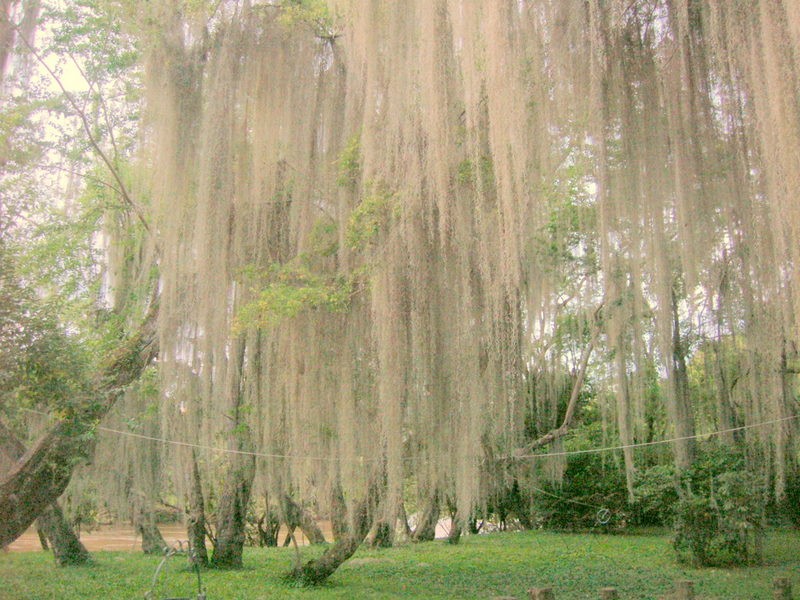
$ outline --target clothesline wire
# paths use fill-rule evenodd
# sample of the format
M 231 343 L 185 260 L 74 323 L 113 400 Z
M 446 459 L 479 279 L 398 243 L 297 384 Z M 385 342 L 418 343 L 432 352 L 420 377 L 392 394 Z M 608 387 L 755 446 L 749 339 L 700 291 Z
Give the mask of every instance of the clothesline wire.
M 799 418 L 800 415 L 791 415 L 785 417 L 716 431 L 653 441 L 577 450 L 542 453 L 534 453 L 502 456 L 498 458 L 516 460 L 549 458 L 609 452 L 668 444 L 695 439 L 707 438 L 735 432 L 778 424 Z M 258 458 L 300 460 L 331 461 L 342 460 L 338 457 L 297 456 L 285 454 L 260 452 L 234 449 L 188 442 L 153 436 L 102 426 L 96 426 L 97 431 L 163 444 L 228 454 L 251 456 Z M 23 411 L 52 418 L 48 413 L 22 407 Z M 359 460 L 365 462 L 381 462 L 383 458 L 372 458 L 360 457 Z M 416 459 L 406 458 L 410 462 Z
M 598 453 L 631 449 L 667 444 L 683 441 L 712 437 L 735 432 L 781 423 L 800 418 L 800 415 L 791 415 L 786 417 L 710 432 L 659 440 L 605 447 L 576 450 L 545 453 L 536 453 L 513 455 L 506 456 L 505 458 L 513 459 L 558 457 L 585 454 Z

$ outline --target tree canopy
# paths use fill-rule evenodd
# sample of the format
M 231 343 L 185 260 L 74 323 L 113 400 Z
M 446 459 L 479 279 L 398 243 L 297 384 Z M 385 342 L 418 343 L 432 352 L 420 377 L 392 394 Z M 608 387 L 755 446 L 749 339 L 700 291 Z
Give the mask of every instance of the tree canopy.
M 146 400 L 159 419 L 154 436 L 194 447 L 164 444 L 157 462 L 177 498 L 190 498 L 200 467 L 206 495 L 247 507 L 252 489 L 302 498 L 328 514 L 346 505 L 353 531 L 363 531 L 362 513 L 391 522 L 411 494 L 418 507 L 435 498 L 466 520 L 512 482 L 563 477 L 567 462 L 535 457 L 558 449 L 569 429 L 595 417 L 605 425 L 598 446 L 622 446 L 628 496 L 633 499 L 637 470 L 651 462 L 635 446 L 667 439 L 678 472 L 692 468 L 702 436 L 739 448 L 775 500 L 783 498 L 798 461 L 796 373 L 799 208 L 793 197 L 800 181 L 800 5 L 790 0 L 571 0 L 363 2 L 359 0 L 102 1 L 66 3 L 95 19 L 63 34 L 88 45 L 85 101 L 62 89 L 66 108 L 81 126 L 102 186 L 81 186 L 105 217 L 91 225 L 108 250 L 102 299 L 129 329 L 158 298 L 157 401 Z M 134 393 L 114 407 L 117 424 L 139 418 L 144 406 Z M 110 100 L 107 94 L 134 89 L 141 75 L 142 104 Z M 24 29 L 10 2 L 0 36 Z M 99 30 L 125 42 L 124 51 L 110 49 Z

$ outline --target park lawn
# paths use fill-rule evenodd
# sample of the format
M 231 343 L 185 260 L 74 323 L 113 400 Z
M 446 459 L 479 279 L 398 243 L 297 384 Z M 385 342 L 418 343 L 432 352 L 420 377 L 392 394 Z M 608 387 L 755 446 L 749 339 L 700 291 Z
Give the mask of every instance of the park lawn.
M 537 586 L 553 586 L 557 599 L 599 598 L 600 587 L 617 587 L 622 599 L 658 598 L 669 593 L 677 579 L 692 579 L 699 599 L 770 599 L 773 578 L 789 576 L 796 591 L 800 589 L 800 531 L 772 531 L 768 536 L 765 566 L 728 569 L 694 569 L 676 564 L 668 535 L 594 535 L 539 532 L 507 533 L 465 537 L 457 547 L 439 541 L 382 550 L 362 549 L 321 588 L 293 588 L 282 579 L 295 557 L 294 549 L 247 549 L 243 570 L 230 572 L 210 570 L 202 573 L 208 600 L 251 600 L 279 598 L 317 599 L 402 598 L 490 598 L 503 595 L 526 598 L 525 589 Z M 93 565 L 79 568 L 56 568 L 49 553 L 0 553 L 0 600 L 41 600 L 142 599 L 149 589 L 160 558 L 127 552 L 95 552 Z M 193 595 L 197 581 L 180 556 L 167 565 L 167 575 L 156 598 Z M 309 558 L 320 549 L 304 549 L 304 557 Z

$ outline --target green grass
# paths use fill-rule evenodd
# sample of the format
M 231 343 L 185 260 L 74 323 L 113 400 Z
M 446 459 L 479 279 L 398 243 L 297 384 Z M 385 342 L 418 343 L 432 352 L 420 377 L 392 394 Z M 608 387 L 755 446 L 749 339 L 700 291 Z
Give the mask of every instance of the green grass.
M 691 569 L 676 564 L 668 536 L 651 534 L 618 536 L 563 534 L 539 532 L 509 533 L 467 537 L 455 548 L 439 541 L 384 550 L 361 550 L 321 588 L 292 588 L 281 577 L 290 568 L 295 555 L 293 549 L 247 549 L 244 570 L 232 572 L 207 571 L 202 574 L 209 600 L 252 600 L 276 598 L 322 599 L 397 598 L 491 598 L 502 594 L 525 599 L 528 587 L 553 586 L 558 599 L 598 598 L 600 587 L 616 586 L 622 599 L 658 598 L 669 593 L 677 579 L 693 579 L 699 599 L 770 599 L 772 580 L 779 576 L 790 577 L 796 591 L 800 586 L 800 532 L 774 531 L 769 534 L 765 566 L 730 569 Z M 79 568 L 56 568 L 49 553 L 31 553 L 6 553 L 0 555 L 0 599 L 116 600 L 143 599 L 160 558 L 135 553 L 95 552 L 93 565 Z M 164 586 L 157 597 L 189 596 L 196 585 L 182 558 L 174 558 L 168 567 Z M 318 550 L 305 549 L 303 557 L 308 558 Z

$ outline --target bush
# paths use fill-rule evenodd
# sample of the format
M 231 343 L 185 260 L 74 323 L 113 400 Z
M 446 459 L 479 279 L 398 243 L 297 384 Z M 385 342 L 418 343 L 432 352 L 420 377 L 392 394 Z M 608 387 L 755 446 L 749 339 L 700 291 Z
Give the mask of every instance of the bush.
M 605 532 L 615 531 L 625 527 L 628 519 L 628 507 L 624 473 L 613 464 L 605 464 L 601 456 L 594 454 L 570 455 L 561 486 L 553 484 L 543 486 L 537 490 L 533 490 L 534 497 L 533 510 L 537 523 L 547 529 L 579 531 L 598 530 Z
M 673 465 L 656 465 L 637 473 L 634 485 L 634 502 L 631 507 L 631 524 L 638 526 L 671 526 L 674 520 L 678 496 L 675 477 L 675 471 Z
M 781 502 L 778 507 L 779 514 L 787 519 L 795 528 L 800 528 L 800 473 L 792 473 L 788 479 L 785 493 L 785 497 Z
M 757 475 L 743 468 L 721 471 L 720 467 L 741 466 L 736 456 L 729 454 L 718 463 L 703 457 L 684 477 L 682 482 L 683 494 L 676 506 L 675 533 L 673 543 L 680 561 L 700 566 L 721 566 L 755 564 L 762 562 L 764 529 L 765 501 L 762 480 Z

